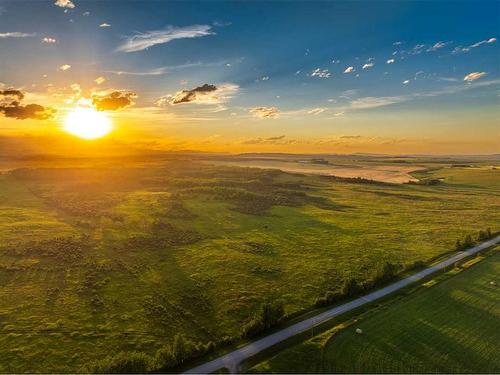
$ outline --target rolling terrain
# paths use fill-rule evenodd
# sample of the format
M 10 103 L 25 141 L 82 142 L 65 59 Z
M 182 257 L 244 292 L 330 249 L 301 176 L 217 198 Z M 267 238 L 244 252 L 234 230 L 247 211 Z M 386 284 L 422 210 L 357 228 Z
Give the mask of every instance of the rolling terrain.
M 454 248 L 456 240 L 489 228 L 497 231 L 500 220 L 500 177 L 489 161 L 470 167 L 454 167 L 450 164 L 415 162 L 428 170 L 415 172 L 415 178 L 440 183 L 388 184 L 365 180 L 285 173 L 281 171 L 207 165 L 196 160 L 174 160 L 128 166 L 98 164 L 10 170 L 0 176 L 0 372 L 76 371 L 86 364 L 122 352 L 139 352 L 153 356 L 179 334 L 198 343 L 219 345 L 239 339 L 244 328 L 268 301 L 280 301 L 287 315 L 310 309 L 317 299 L 337 290 L 350 278 L 365 283 L 390 262 L 398 273 L 442 255 Z

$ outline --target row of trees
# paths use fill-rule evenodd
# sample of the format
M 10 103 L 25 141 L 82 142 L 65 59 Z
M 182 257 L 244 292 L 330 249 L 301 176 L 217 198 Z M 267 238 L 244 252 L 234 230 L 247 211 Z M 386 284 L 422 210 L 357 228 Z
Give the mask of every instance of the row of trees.
M 475 242 L 470 234 L 467 234 L 463 240 L 458 239 L 456 242 L 456 250 L 461 251 L 465 250 L 471 247 L 475 244 Z M 477 237 L 477 241 L 481 241 L 479 242 L 485 241 L 494 237 L 495 233 L 492 232 L 490 228 L 487 228 L 489 229 L 479 231 Z
M 387 261 L 382 268 L 378 271 L 372 277 L 361 283 L 354 278 L 350 278 L 344 281 L 340 291 L 329 291 L 322 297 L 317 298 L 314 304 L 317 307 L 322 307 L 359 295 L 388 282 L 395 278 L 399 271 L 399 267 Z
M 157 350 L 155 355 L 151 356 L 142 352 L 121 352 L 116 355 L 107 357 L 103 359 L 92 361 L 80 368 L 80 372 L 85 373 L 96 373 L 100 374 L 111 373 L 116 373 L 120 374 L 127 373 L 135 373 L 158 372 L 180 366 L 188 360 L 192 360 L 213 351 L 216 347 L 213 342 L 203 343 L 196 343 L 182 335 L 176 335 L 172 344 L 168 344 Z
M 235 341 L 235 338 L 224 337 L 221 341 L 217 342 L 210 341 L 207 343 L 195 342 L 178 333 L 175 337 L 172 343 L 164 346 L 157 350 L 154 357 L 142 352 L 121 352 L 116 355 L 107 357 L 103 359 L 90 362 L 81 368 L 79 372 L 88 373 L 134 373 L 159 372 L 179 367 L 183 364 L 212 352 L 218 347 L 222 346 Z M 285 316 L 284 304 L 280 301 L 274 301 L 262 305 L 259 312 L 244 326 L 241 333 L 241 337 L 252 337 L 267 330 L 279 324 Z

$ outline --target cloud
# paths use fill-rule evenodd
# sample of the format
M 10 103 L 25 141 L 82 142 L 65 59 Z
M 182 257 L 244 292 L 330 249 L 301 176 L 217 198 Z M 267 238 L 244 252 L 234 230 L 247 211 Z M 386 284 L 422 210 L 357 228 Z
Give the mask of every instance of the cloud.
M 403 81 L 403 84 L 406 85 L 410 83 L 410 80 L 407 80 Z
M 13 89 L 7 89 L 5 90 L 0 90 L 0 111 L 5 117 L 18 119 L 22 120 L 27 119 L 34 119 L 43 120 L 51 118 L 56 111 L 52 108 L 46 107 L 36 104 L 30 104 L 24 105 L 20 103 L 25 97 L 24 93 L 19 90 Z
M 416 55 L 421 54 L 426 46 L 425 44 L 417 44 L 407 53 L 411 55 Z
M 331 77 L 332 74 L 330 73 L 328 69 L 323 69 L 317 68 L 313 70 L 310 75 L 312 77 L 327 78 Z
M 312 109 L 307 112 L 308 114 L 317 115 L 322 113 L 326 111 L 328 109 L 326 108 L 314 108 Z
M 174 105 L 190 103 L 201 104 L 220 104 L 225 102 L 232 98 L 239 88 L 239 86 L 231 83 L 227 83 L 218 86 L 211 84 L 206 84 L 194 88 L 190 90 L 181 90 L 172 95 L 164 96 L 157 100 L 156 105 L 161 106 L 167 103 Z
M 355 139 L 366 138 L 360 135 L 345 135 L 343 136 L 338 137 L 341 139 Z
M 243 144 L 251 145 L 258 144 L 286 144 L 295 143 L 295 140 L 286 140 L 286 136 L 284 135 L 280 135 L 282 136 L 277 136 L 264 138 L 260 137 L 253 139 L 252 139 L 245 140 L 239 143 Z
M 371 68 L 376 64 L 372 63 L 367 63 L 365 64 L 364 64 L 362 68 L 363 70 Z
M 355 109 L 367 109 L 385 106 L 402 102 L 408 100 L 407 97 L 401 96 L 396 96 L 392 97 L 366 97 L 353 100 L 350 104 L 350 108 Z
M 71 67 L 71 65 L 65 64 L 63 66 L 62 64 L 59 68 L 59 70 L 64 71 L 69 70 Z
M 476 48 L 484 44 L 488 44 L 496 42 L 498 40 L 495 38 L 489 38 L 489 39 L 478 42 L 471 45 L 470 48 Z
M 102 76 L 97 77 L 94 81 L 95 83 L 99 85 L 105 82 L 106 80 L 106 78 Z
M 156 68 L 144 71 L 130 72 L 132 71 L 115 71 L 113 70 L 107 71 L 105 72 L 110 73 L 118 75 L 123 75 L 144 76 L 154 76 L 163 75 L 167 73 L 167 67 L 159 67 L 161 68 Z
M 340 117 L 345 115 L 345 111 L 340 111 L 335 113 L 334 114 L 335 117 Z
M 467 74 L 463 79 L 464 81 L 471 82 L 480 78 L 488 74 L 485 72 L 474 72 Z
M 439 41 L 432 46 L 427 49 L 427 52 L 435 51 L 442 48 L 451 43 L 452 42 L 445 42 Z
M 3 33 L 0 33 L 0 39 L 11 38 L 18 38 L 35 37 L 36 35 L 35 33 L 31 33 L 15 32 L 7 32 Z
M 397 41 L 392 44 L 395 46 L 401 45 L 405 42 Z
M 40 41 L 43 43 L 49 44 L 53 44 L 57 43 L 57 40 L 54 38 L 49 37 L 45 37 Z
M 497 40 L 495 37 L 480 41 L 466 47 L 459 46 L 454 48 L 452 52 L 452 54 L 466 53 L 471 51 L 471 49 L 479 47 L 482 45 L 487 44 L 495 43 Z
M 279 116 L 280 111 L 275 107 L 256 107 L 251 109 L 248 111 L 256 117 L 265 118 L 275 118 Z
M 89 11 L 85 11 L 82 15 L 85 17 L 90 16 L 90 12 Z
M 132 36 L 128 37 L 124 44 L 118 47 L 116 51 L 127 52 L 133 52 L 140 51 L 159 44 L 164 44 L 176 39 L 195 38 L 212 35 L 216 34 L 211 31 L 211 26 L 207 25 L 191 25 L 193 26 L 177 27 L 169 26 L 166 30 L 151 31 L 143 33 L 139 33 Z
M 116 110 L 130 106 L 134 104 L 133 99 L 138 97 L 134 92 L 128 91 L 112 91 L 112 92 L 100 94 L 96 94 L 92 96 L 92 102 L 96 109 L 100 111 L 110 110 L 112 111 Z
M 19 101 L 23 100 L 24 98 L 24 94 L 22 91 L 14 89 L 7 89 L 5 90 L 0 90 L 0 97 L 1 97 L 5 98 L 3 100 L 7 99 L 10 103 L 9 97 L 11 99 L 15 97 Z
M 396 60 L 392 58 L 390 59 L 389 59 L 385 62 L 388 64 L 393 64 L 395 61 Z
M 98 26 L 101 28 L 106 28 L 111 27 L 111 24 L 105 23 L 103 23 Z
M 347 67 L 344 71 L 344 73 L 351 73 L 355 71 L 354 67 L 351 66 Z
M 262 81 L 266 81 L 270 79 L 270 77 L 268 76 L 264 76 L 259 79 Z
M 59 7 L 69 9 L 73 9 L 75 8 L 75 4 L 70 0 L 58 0 L 53 4 Z

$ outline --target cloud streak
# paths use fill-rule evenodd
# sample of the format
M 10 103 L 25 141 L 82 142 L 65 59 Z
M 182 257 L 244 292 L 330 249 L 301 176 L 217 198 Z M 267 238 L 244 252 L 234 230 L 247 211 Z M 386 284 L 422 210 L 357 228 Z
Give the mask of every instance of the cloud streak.
M 488 74 L 485 72 L 474 72 L 467 74 L 463 79 L 464 81 L 471 82 L 480 78 L 481 78 Z
M 20 38 L 35 37 L 36 35 L 36 33 L 32 33 L 16 32 L 7 32 L 3 33 L 0 33 L 0 39 L 13 38 Z
M 197 38 L 216 34 L 211 30 L 211 26 L 207 25 L 191 25 L 193 26 L 177 27 L 170 26 L 164 30 L 151 31 L 142 33 L 139 33 L 129 37 L 127 39 L 122 45 L 117 48 L 117 51 L 124 52 L 134 52 L 141 51 L 156 45 L 168 43 L 174 40 L 181 39 Z

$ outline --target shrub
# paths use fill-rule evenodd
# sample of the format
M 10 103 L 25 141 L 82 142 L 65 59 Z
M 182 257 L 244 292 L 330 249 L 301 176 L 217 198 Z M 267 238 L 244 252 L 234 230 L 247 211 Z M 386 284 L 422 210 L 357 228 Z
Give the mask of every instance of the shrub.
M 354 296 L 360 293 L 361 293 L 363 288 L 359 285 L 358 281 L 354 278 L 349 278 L 351 279 L 346 280 L 342 288 L 341 293 L 343 296 L 348 297 Z
M 90 373 L 115 373 L 119 374 L 128 373 L 144 373 L 150 371 L 152 368 L 152 358 L 146 354 L 141 352 L 121 352 L 114 356 L 110 356 L 103 359 L 91 362 L 82 369 L 81 372 Z
M 260 313 L 244 326 L 242 334 L 243 337 L 250 337 L 269 329 L 276 325 L 280 323 L 283 318 L 285 314 L 284 306 L 281 301 L 272 302 L 266 303 L 262 305 Z

